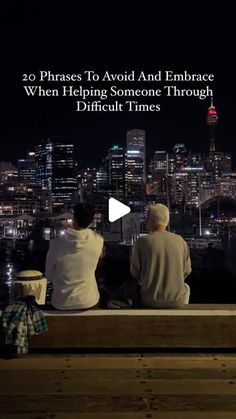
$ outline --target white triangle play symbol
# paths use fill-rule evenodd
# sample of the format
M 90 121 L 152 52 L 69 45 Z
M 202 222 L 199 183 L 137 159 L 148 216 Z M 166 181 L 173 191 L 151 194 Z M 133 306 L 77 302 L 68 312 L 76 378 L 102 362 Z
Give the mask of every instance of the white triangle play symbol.
M 113 222 L 124 216 L 130 212 L 131 211 L 129 207 L 128 206 L 113 198 L 110 198 L 109 201 L 109 221 L 112 222 Z

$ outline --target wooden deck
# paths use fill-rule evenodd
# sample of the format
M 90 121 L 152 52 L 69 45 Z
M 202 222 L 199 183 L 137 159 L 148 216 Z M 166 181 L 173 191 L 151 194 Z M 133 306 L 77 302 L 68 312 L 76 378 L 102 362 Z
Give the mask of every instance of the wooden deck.
M 236 354 L 149 354 L 137 353 L 132 355 L 126 354 L 101 355 L 63 354 L 30 354 L 22 358 L 5 360 L 0 359 L 0 419 L 47 419 L 51 418 L 60 419 L 148 419 L 236 419 Z

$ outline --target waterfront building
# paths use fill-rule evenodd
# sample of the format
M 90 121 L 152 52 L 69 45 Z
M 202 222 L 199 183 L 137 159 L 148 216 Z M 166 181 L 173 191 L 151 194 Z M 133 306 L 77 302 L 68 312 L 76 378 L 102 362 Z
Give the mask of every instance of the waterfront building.
M 18 176 L 20 181 L 26 185 L 34 187 L 39 185 L 39 181 L 37 176 L 37 172 L 35 158 L 35 152 L 31 151 L 27 151 L 27 157 L 23 159 L 18 159 Z
M 0 184 L 2 184 L 6 183 L 10 181 L 17 180 L 18 178 L 18 169 L 10 162 L 5 162 L 1 161 L 0 164 Z
M 20 215 L 21 214 L 32 214 L 40 209 L 40 197 L 38 193 L 38 189 L 36 189 L 21 182 L 13 177 L 12 179 L 8 178 L 8 181 L 0 184 L 0 214 Z
M 13 200 L 7 199 L 3 199 L 5 200 L 0 200 L 0 215 L 17 215 L 26 214 L 28 215 L 35 214 L 40 211 L 40 202 L 35 200 L 36 199 L 26 199 L 22 200 L 12 199 Z

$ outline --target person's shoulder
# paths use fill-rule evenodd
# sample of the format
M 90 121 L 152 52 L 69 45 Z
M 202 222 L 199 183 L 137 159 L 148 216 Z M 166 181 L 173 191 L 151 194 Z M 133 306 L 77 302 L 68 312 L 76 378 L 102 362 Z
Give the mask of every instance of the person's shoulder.
M 136 245 L 137 243 L 137 246 L 144 244 L 149 240 L 150 240 L 151 234 L 146 234 L 140 237 L 139 238 L 135 243 Z
M 184 239 L 181 235 L 171 232 L 167 232 L 169 237 L 170 237 L 174 240 L 184 243 L 186 243 Z
M 90 228 L 91 234 L 92 236 L 97 239 L 101 241 L 104 241 L 104 239 L 102 235 L 98 233 L 91 229 Z
M 170 233 L 170 232 L 168 233 L 172 235 L 174 240 L 179 241 L 177 242 L 182 243 L 183 246 L 188 247 L 188 245 L 184 238 L 180 235 L 175 233 Z
M 168 231 L 165 232 L 169 235 L 169 237 L 177 238 L 178 240 L 178 238 L 182 239 L 182 237 L 178 234 L 174 232 Z

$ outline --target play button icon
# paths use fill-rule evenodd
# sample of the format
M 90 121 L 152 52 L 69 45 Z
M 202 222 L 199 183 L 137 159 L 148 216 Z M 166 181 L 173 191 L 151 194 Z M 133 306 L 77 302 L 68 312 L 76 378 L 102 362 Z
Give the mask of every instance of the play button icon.
M 124 216 L 130 212 L 131 211 L 129 207 L 128 206 L 113 198 L 110 198 L 109 201 L 109 208 L 108 206 L 109 212 L 109 221 L 112 222 L 113 222 Z

